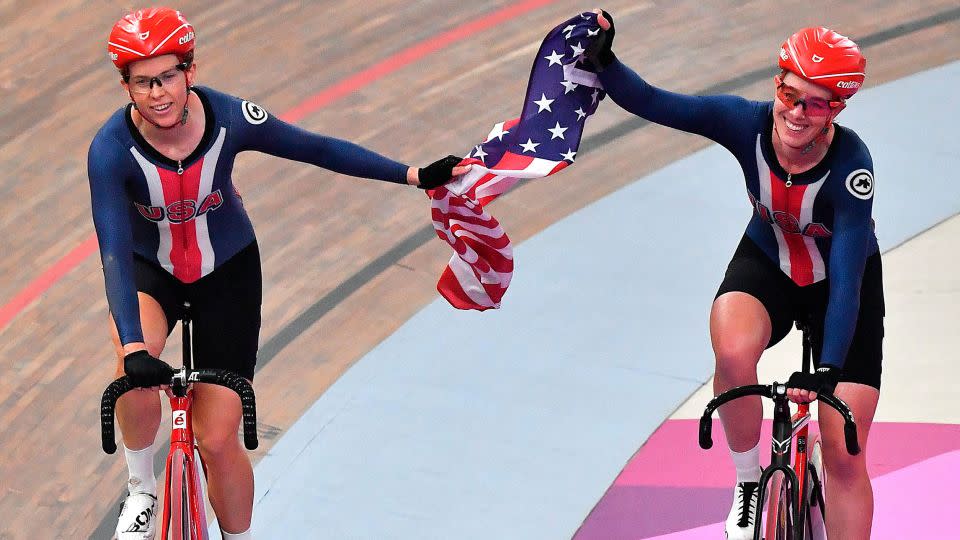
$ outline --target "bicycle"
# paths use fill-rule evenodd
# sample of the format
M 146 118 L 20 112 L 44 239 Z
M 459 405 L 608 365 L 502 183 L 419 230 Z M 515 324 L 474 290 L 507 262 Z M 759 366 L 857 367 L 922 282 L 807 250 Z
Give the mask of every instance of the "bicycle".
M 733 388 L 713 398 L 706 407 L 699 426 L 699 443 L 702 449 L 712 448 L 712 413 L 725 403 L 743 397 L 757 395 L 773 400 L 774 404 L 771 462 L 761 473 L 758 497 L 762 505 L 768 492 L 766 488 L 769 482 L 772 495 L 766 505 L 764 529 L 766 540 L 826 540 L 824 488 L 826 484 L 819 433 L 810 437 L 808 424 L 811 417 L 808 403 L 798 404 L 797 412 L 791 416 L 786 384 L 774 382 L 770 385 L 750 385 Z M 820 393 L 816 399 L 836 410 L 843 418 L 846 450 L 852 455 L 860 454 L 856 425 L 849 407 L 840 399 L 828 393 Z M 809 326 L 797 322 L 797 328 L 803 332 L 802 368 L 805 373 L 810 371 L 812 347 Z M 758 525 L 754 531 L 754 540 L 761 540 L 758 515 Z
M 176 371 L 170 381 L 168 394 L 172 413 L 172 429 L 170 447 L 165 467 L 165 492 L 163 500 L 161 527 L 163 540 L 208 540 L 205 501 L 194 452 L 196 445 L 192 428 L 191 403 L 194 383 L 216 384 L 233 390 L 240 396 L 242 409 L 244 444 L 249 451 L 257 448 L 255 395 L 249 382 L 238 374 L 229 371 L 212 369 L 195 370 L 186 366 L 192 366 L 189 316 L 185 316 L 182 321 L 183 353 L 184 367 Z M 117 448 L 114 438 L 114 408 L 118 398 L 134 387 L 124 375 L 110 384 L 103 393 L 101 401 L 101 426 L 102 448 L 108 454 L 113 454 Z M 206 469 L 201 458 L 200 463 L 206 477 Z

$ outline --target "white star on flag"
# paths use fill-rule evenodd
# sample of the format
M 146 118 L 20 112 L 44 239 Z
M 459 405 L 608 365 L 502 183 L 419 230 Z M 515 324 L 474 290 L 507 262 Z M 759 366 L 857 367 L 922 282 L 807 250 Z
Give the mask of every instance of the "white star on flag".
M 545 98 L 547 97 L 542 93 L 540 100 L 533 102 L 539 106 L 538 113 L 545 111 L 552 112 L 550 106 L 555 100 Z M 596 99 L 596 92 L 594 95 L 594 99 Z
M 565 80 L 560 83 L 565 89 L 564 94 L 566 94 L 575 90 L 578 86 L 577 84 L 567 80 Z
M 504 136 L 510 132 L 509 130 L 503 130 L 504 122 L 500 122 L 494 126 L 493 130 L 490 132 L 489 136 L 488 141 L 496 138 L 502 142 Z
M 564 132 L 570 128 L 561 127 L 559 122 L 557 122 L 555 127 L 547 130 L 552 134 L 551 140 L 557 138 L 564 139 Z
M 583 119 L 588 115 L 582 110 L 582 106 L 574 111 L 578 116 L 578 121 Z
M 576 57 L 575 58 L 580 56 L 584 53 L 585 49 L 583 48 L 582 47 L 580 42 L 579 42 L 575 45 L 571 45 L 571 47 L 573 51 L 573 57 Z
M 473 157 L 477 157 L 483 161 L 484 159 L 488 154 L 484 152 L 481 145 L 477 145 L 475 149 L 475 154 L 474 152 Z
M 561 154 L 562 158 L 571 162 L 575 161 L 574 160 L 574 156 L 575 156 L 577 152 L 573 151 L 571 149 L 566 153 Z
M 563 29 L 562 32 L 566 34 L 566 39 L 570 39 L 572 32 L 575 28 L 575 25 L 569 25 Z
M 563 66 L 561 61 L 563 56 L 554 50 L 551 55 L 543 57 L 549 61 L 548 67 L 554 65 L 554 64 Z
M 594 37 L 598 35 L 600 30 L 599 27 L 598 29 L 590 30 L 587 31 L 587 36 L 590 37 Z
M 531 152 L 536 153 L 536 147 L 540 145 L 540 143 L 534 143 L 529 137 L 527 143 L 522 143 L 519 145 L 523 148 L 523 152 Z

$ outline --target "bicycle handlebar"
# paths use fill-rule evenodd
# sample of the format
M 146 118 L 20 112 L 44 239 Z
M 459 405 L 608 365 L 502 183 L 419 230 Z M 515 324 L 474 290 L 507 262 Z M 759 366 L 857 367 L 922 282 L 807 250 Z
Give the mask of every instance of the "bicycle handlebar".
M 114 408 L 117 400 L 124 394 L 134 388 L 127 377 L 125 376 L 113 381 L 104 391 L 101 400 L 101 431 L 102 447 L 106 454 L 113 454 L 117 448 L 114 435 Z
M 771 385 L 751 385 L 736 387 L 715 397 L 708 403 L 700 420 L 699 431 L 699 444 L 701 448 L 708 449 L 712 447 L 712 414 L 717 408 L 730 401 L 752 395 L 757 395 L 771 399 L 777 399 L 778 387 L 786 388 L 781 384 L 775 383 Z M 846 447 L 849 454 L 858 455 L 861 450 L 858 442 L 856 425 L 849 407 L 840 399 L 830 393 L 819 393 L 817 399 L 834 409 L 844 418 L 844 435 Z
M 193 383 L 203 383 L 219 385 L 230 389 L 237 393 L 241 400 L 243 423 L 244 444 L 249 451 L 258 448 L 258 439 L 256 429 L 256 414 L 255 395 L 252 387 L 248 381 L 235 373 L 229 371 L 212 369 L 190 370 L 183 368 L 176 372 L 171 381 L 171 386 L 179 376 L 188 384 Z M 114 433 L 114 410 L 117 400 L 125 393 L 134 388 L 128 377 L 124 376 L 110 383 L 103 393 L 101 401 L 101 425 L 102 447 L 107 454 L 113 454 L 117 449 Z

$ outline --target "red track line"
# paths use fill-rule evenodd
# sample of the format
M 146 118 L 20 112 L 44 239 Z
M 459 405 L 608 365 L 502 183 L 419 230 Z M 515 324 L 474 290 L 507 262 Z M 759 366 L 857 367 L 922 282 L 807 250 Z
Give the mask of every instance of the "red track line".
M 492 27 L 550 3 L 555 0 L 528 0 L 505 8 L 478 19 L 471 21 L 406 49 L 368 68 L 345 79 L 297 105 L 280 117 L 289 122 L 296 122 L 320 108 L 420 59 L 427 55 Z
M 346 78 L 302 102 L 279 117 L 285 121 L 296 122 L 320 108 L 420 59 L 429 54 L 504 22 L 551 3 L 555 0 L 527 0 L 504 8 L 485 16 L 466 23 L 406 49 L 360 72 Z M 24 288 L 0 308 L 0 331 L 25 308 L 36 300 L 46 291 L 98 249 L 95 233 L 87 238 Z
M 0 331 L 26 307 L 96 250 L 97 246 L 97 240 L 95 235 L 91 235 L 30 283 L 8 302 L 0 308 Z

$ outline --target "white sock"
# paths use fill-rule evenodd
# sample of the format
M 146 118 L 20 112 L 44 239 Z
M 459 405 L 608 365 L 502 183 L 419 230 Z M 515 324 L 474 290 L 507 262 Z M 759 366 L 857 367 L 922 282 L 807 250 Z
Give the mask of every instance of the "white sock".
M 761 474 L 760 463 L 760 447 L 759 442 L 754 448 L 745 452 L 737 452 L 730 450 L 737 473 L 737 483 L 748 482 L 758 482 Z
M 252 527 L 246 530 L 246 531 L 238 533 L 227 533 L 221 529 L 222 536 L 223 540 L 253 540 L 252 531 Z
M 156 495 L 157 491 L 157 482 L 153 467 L 154 456 L 155 452 L 152 445 L 140 450 L 131 450 L 124 445 L 124 451 L 128 469 L 129 476 L 127 488 L 129 492 L 142 492 Z

